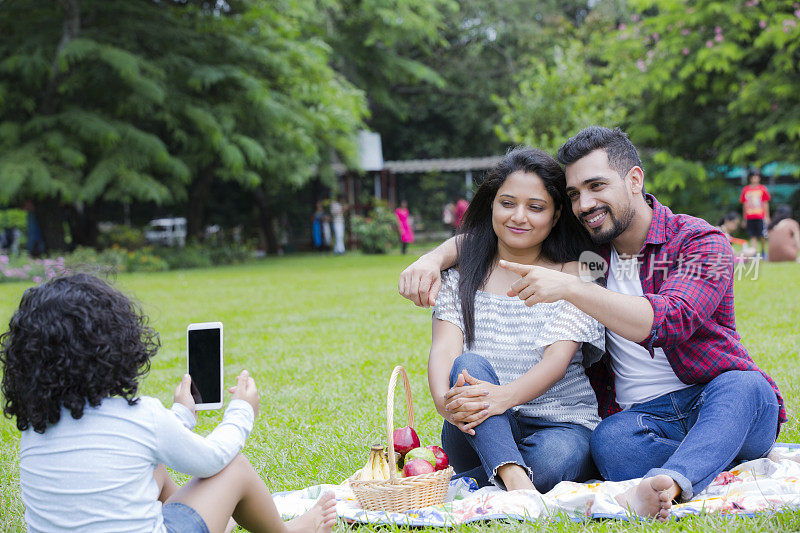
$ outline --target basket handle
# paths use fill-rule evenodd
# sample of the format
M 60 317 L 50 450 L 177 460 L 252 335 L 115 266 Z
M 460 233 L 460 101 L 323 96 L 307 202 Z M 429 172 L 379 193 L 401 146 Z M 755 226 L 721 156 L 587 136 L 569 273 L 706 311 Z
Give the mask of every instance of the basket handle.
M 390 466 L 390 478 L 393 482 L 396 478 L 397 463 L 395 457 L 393 434 L 394 430 L 394 395 L 398 378 L 401 376 L 405 394 L 405 398 L 407 418 L 407 426 L 414 428 L 414 414 L 410 383 L 405 369 L 398 364 L 393 370 L 389 382 L 387 394 L 387 407 L 386 411 L 387 421 L 387 438 L 388 446 L 387 455 L 391 457 Z

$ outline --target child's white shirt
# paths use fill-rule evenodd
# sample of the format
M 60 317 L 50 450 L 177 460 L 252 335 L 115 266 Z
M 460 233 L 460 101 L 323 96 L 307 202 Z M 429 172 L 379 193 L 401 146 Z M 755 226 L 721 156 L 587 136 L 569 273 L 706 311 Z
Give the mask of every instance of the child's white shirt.
M 158 487 L 152 475 L 160 462 L 177 471 L 194 476 L 208 477 L 222 470 L 241 450 L 253 427 L 254 413 L 251 405 L 243 400 L 231 400 L 221 422 L 206 438 L 192 432 L 196 419 L 185 406 L 178 404 L 167 410 L 157 398 L 143 397 L 131 407 L 124 398 L 106 398 L 97 408 L 86 405 L 81 419 L 74 420 L 67 409 L 62 409 L 60 421 L 41 434 L 29 429 L 22 433 L 20 448 L 20 480 L 23 500 L 26 507 L 25 520 L 30 532 L 47 531 L 164 532 Z

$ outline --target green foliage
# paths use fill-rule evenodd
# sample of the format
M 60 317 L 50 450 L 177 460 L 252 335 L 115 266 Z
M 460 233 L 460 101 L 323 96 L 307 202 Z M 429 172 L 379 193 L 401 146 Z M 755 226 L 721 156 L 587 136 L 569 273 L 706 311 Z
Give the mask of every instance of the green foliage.
M 164 260 L 170 270 L 193 268 L 203 268 L 212 266 L 213 262 L 210 256 L 209 249 L 195 244 L 182 247 L 167 248 L 161 247 L 152 252 Z
M 501 124 L 496 127 L 497 136 L 508 142 L 538 147 L 554 154 L 564 142 L 582 128 L 592 124 L 619 125 L 626 117 L 626 109 L 622 100 L 616 97 L 608 78 L 602 76 L 594 80 L 588 66 L 591 50 L 575 40 L 565 50 L 558 46 L 553 49 L 552 57 L 535 57 L 516 77 L 516 86 L 514 92 L 506 98 L 494 98 L 502 114 Z
M 169 270 L 170 266 L 168 262 L 155 253 L 153 248 L 149 246 L 127 252 L 127 255 L 124 270 L 131 272 L 160 272 Z
M 65 269 L 73 271 L 82 271 L 91 273 L 108 275 L 127 270 L 128 250 L 114 246 L 106 249 L 100 252 L 93 248 L 80 246 L 64 256 Z
M 397 222 L 394 214 L 385 203 L 381 202 L 374 206 L 367 217 L 355 216 L 351 217 L 351 231 L 357 237 L 360 251 L 369 254 L 383 254 L 388 252 L 393 243 L 397 241 L 398 235 Z
M 640 150 L 645 166 L 648 191 L 656 193 L 676 209 L 711 215 L 720 208 L 713 205 L 718 184 L 711 182 L 708 169 L 721 165 L 762 165 L 773 160 L 797 161 L 800 145 L 800 98 L 795 88 L 800 80 L 796 65 L 800 12 L 792 2 L 778 0 L 725 2 L 709 0 L 633 0 L 627 3 L 599 2 L 572 37 L 553 53 L 537 53 L 517 78 L 515 90 L 509 97 L 496 99 L 503 114 L 497 133 L 509 141 L 537 145 L 554 152 L 568 136 L 591 123 L 623 127 Z
M 235 245 L 191 245 L 184 247 L 161 247 L 145 246 L 129 250 L 116 245 L 99 251 L 88 247 L 78 247 L 61 260 L 66 269 L 111 274 L 122 272 L 157 272 L 197 268 L 206 268 L 211 266 L 243 263 L 253 260 L 253 249 L 247 246 L 234 244 Z M 28 275 L 26 279 L 32 279 Z
M 101 248 L 109 248 L 113 246 L 133 250 L 141 248 L 145 242 L 143 230 L 122 224 L 114 224 L 113 226 L 101 228 L 98 239 L 98 243 Z
M 329 66 L 331 50 L 319 37 L 322 22 L 312 0 L 244 0 L 226 3 L 223 9 L 202 3 L 83 0 L 80 4 L 79 34 L 63 34 L 64 16 L 57 3 L 42 0 L 10 0 L 4 3 L 0 26 L 0 194 L 0 203 L 29 198 L 63 201 L 75 220 L 91 215 L 81 204 L 102 201 L 173 203 L 191 198 L 201 204 L 209 199 L 192 191 L 209 189 L 203 179 L 217 179 L 266 190 L 303 184 L 318 168 L 327 166 L 332 152 L 347 160 L 354 158 L 353 135 L 366 111 L 364 95 Z
M 384 106 L 377 100 L 370 125 L 383 136 L 384 155 L 389 159 L 469 157 L 493 155 L 506 151 L 509 140 L 496 137 L 495 127 L 501 120 L 501 113 L 493 101 L 493 95 L 503 100 L 512 93 L 516 76 L 535 58 L 550 54 L 555 45 L 563 45 L 574 33 L 574 22 L 585 15 L 586 2 L 572 0 L 559 2 L 548 0 L 533 2 L 526 0 L 457 0 L 458 9 L 441 9 L 442 24 L 441 37 L 427 52 L 422 51 L 415 56 L 440 76 L 445 84 L 408 83 L 396 86 L 393 95 L 393 107 Z
M 212 265 L 224 265 L 244 263 L 251 261 L 254 256 L 254 248 L 243 244 L 226 244 L 217 246 L 209 245 L 207 248 Z
M 396 118 L 403 118 L 409 110 L 403 98 L 397 98 L 398 88 L 419 85 L 445 86 L 445 82 L 436 70 L 418 59 L 431 53 L 440 41 L 445 15 L 458 9 L 455 0 L 325 0 L 319 3 L 326 28 L 324 38 L 335 51 L 334 66 L 354 85 L 364 91 L 372 102 Z
M 762 165 L 775 160 L 793 162 L 800 161 L 800 95 L 796 89 L 800 81 L 800 72 L 797 68 L 797 55 L 800 50 L 800 12 L 794 2 L 785 0 L 739 0 L 733 3 L 714 0 L 632 0 L 630 5 L 638 13 L 608 41 L 607 59 L 617 81 L 635 76 L 636 83 L 624 84 L 631 103 L 630 130 L 642 135 L 639 141 L 661 148 L 678 157 L 708 164 Z
M 0 209 L 0 229 L 5 228 L 19 228 L 24 232 L 27 225 L 27 212 L 21 209 L 9 208 L 4 209 Z

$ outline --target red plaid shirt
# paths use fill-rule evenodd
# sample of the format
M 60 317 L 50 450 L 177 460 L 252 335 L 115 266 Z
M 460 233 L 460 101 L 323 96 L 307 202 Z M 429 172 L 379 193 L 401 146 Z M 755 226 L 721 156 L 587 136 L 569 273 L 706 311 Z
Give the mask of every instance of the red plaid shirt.
M 648 337 L 640 343 L 652 356 L 654 347 L 662 347 L 673 370 L 681 381 L 688 384 L 707 383 L 725 371 L 734 370 L 760 371 L 774 389 L 780 406 L 779 425 L 787 420 L 783 399 L 773 379 L 757 366 L 744 347 L 735 327 L 733 284 L 734 278 L 732 249 L 725 235 L 704 220 L 681 214 L 675 214 L 647 193 L 646 198 L 653 209 L 653 220 L 639 256 L 642 290 L 654 309 L 653 327 Z M 598 399 L 600 416 L 604 418 L 622 410 L 616 402 L 614 378 L 606 352 L 602 363 L 593 365 L 587 372 Z M 610 265 L 610 246 L 606 245 L 599 251 Z

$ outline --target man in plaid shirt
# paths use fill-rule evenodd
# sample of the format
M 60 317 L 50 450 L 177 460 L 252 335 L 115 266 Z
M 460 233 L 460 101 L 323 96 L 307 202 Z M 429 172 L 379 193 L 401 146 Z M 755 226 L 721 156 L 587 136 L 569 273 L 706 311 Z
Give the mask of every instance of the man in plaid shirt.
M 593 126 L 583 130 L 562 146 L 557 157 L 566 167 L 567 192 L 575 215 L 600 247 L 600 256 L 588 251 L 581 259 L 591 260 L 584 272 L 605 281 L 606 286 L 550 269 L 501 261 L 501 265 L 521 275 L 508 292 L 529 304 L 566 300 L 607 326 L 607 354 L 587 372 L 597 393 L 600 415 L 604 418 L 591 437 L 592 454 L 602 476 L 615 481 L 644 477 L 638 485 L 617 498 L 619 503 L 639 515 L 667 519 L 673 499 L 688 500 L 708 486 L 720 472 L 736 463 L 767 456 L 774 443 L 781 423 L 787 420 L 782 398 L 773 380 L 757 367 L 742 344 L 735 327 L 732 250 L 724 235 L 702 219 L 673 213 L 645 191 L 643 168 L 635 148 L 623 131 Z M 432 304 L 438 290 L 438 270 L 456 262 L 455 244 L 452 239 L 408 267 L 400 276 L 400 293 L 420 305 Z

